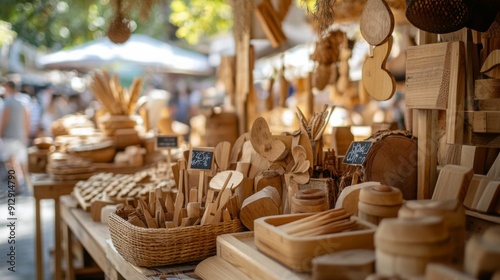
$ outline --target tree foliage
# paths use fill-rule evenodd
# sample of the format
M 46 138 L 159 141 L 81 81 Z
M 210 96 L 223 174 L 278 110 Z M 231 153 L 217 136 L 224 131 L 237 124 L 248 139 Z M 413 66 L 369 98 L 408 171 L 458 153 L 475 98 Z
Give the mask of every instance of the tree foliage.
M 230 0 L 212 0 L 208 1 L 204 0 L 171 0 L 171 8 L 170 21 L 178 27 L 178 29 L 176 33 L 177 37 L 185 39 L 189 44 L 196 44 L 203 35 L 207 35 L 208 36 L 226 32 L 232 28 L 233 19 L 232 9 L 228 1 Z
M 0 15 L 0 20 L 11 23 L 11 30 L 17 33 L 17 37 L 37 47 L 55 49 L 70 47 L 105 36 L 109 21 L 112 17 L 114 10 L 109 0 L 0 0 L 1 4 Z M 138 10 L 133 10 L 131 16 L 133 32 L 145 34 L 161 39 L 169 38 L 169 34 L 173 32 L 172 25 L 168 24 L 165 12 L 166 1 L 157 1 L 158 8 L 152 9 L 149 17 L 145 22 L 139 19 Z

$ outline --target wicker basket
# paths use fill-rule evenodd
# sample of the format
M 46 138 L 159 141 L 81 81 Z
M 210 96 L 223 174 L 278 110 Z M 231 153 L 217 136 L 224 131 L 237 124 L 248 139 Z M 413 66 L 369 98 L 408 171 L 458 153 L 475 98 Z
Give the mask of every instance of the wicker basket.
M 151 229 L 138 227 L 131 224 L 113 212 L 109 218 L 109 225 L 112 242 L 119 254 L 123 256 L 125 260 L 136 266 L 149 267 L 169 265 L 201 260 L 216 254 L 216 239 L 218 235 L 243 231 L 244 228 L 239 220 L 233 220 L 213 225 L 209 225 L 182 227 L 167 229 L 163 228 L 159 229 Z

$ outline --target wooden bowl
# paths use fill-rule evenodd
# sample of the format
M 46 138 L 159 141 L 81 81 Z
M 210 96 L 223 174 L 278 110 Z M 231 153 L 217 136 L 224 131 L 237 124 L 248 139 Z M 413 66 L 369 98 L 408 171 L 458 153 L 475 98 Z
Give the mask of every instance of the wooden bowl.
M 69 150 L 79 157 L 87 159 L 93 162 L 100 163 L 112 162 L 116 153 L 116 149 L 112 141 L 103 141 L 103 142 L 91 144 L 83 145 L 77 147 L 73 147 Z
M 53 139 L 50 137 L 38 137 L 33 140 L 33 143 L 38 149 L 43 150 L 49 149 L 52 145 L 53 143 Z

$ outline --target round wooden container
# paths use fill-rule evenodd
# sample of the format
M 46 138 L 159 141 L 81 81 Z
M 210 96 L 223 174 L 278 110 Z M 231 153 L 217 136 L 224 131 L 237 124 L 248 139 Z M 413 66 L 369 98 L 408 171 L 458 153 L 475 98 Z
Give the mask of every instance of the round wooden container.
M 425 275 L 425 268 L 428 262 L 448 263 L 452 261 L 453 247 L 450 241 L 449 234 L 442 217 L 430 216 L 428 217 L 392 218 L 382 220 L 377 228 L 374 239 L 376 250 L 376 270 L 377 274 L 396 277 L 408 278 L 421 276 Z
M 399 130 L 384 130 L 373 134 L 365 141 L 372 141 L 373 145 L 368 153 L 364 165 L 364 176 L 363 181 L 373 181 L 388 185 L 400 189 L 405 200 L 417 199 L 417 142 L 410 132 Z
M 361 189 L 359 194 L 358 211 L 358 217 L 374 224 L 379 224 L 382 219 L 387 218 L 393 218 L 397 217 L 399 209 L 402 204 L 403 200 L 401 191 L 399 189 L 385 185 L 371 185 L 373 186 L 368 186 Z
M 364 279 L 375 271 L 375 253 L 373 250 L 361 249 L 353 249 L 351 250 L 344 250 L 315 257 L 312 261 L 313 268 L 312 269 L 312 279 Z
M 442 217 L 445 225 L 449 231 L 450 241 L 453 247 L 452 263 L 461 266 L 463 263 L 466 237 L 465 224 L 466 219 L 465 214 L 465 209 L 460 201 L 456 200 L 447 200 L 443 201 L 429 200 L 414 200 L 410 201 L 406 201 L 398 213 L 398 217 L 420 217 L 435 216 Z
M 320 189 L 303 189 L 305 190 L 300 190 L 293 195 L 291 201 L 291 213 L 308 213 L 319 212 L 324 211 L 329 209 L 329 205 L 328 200 L 324 191 Z

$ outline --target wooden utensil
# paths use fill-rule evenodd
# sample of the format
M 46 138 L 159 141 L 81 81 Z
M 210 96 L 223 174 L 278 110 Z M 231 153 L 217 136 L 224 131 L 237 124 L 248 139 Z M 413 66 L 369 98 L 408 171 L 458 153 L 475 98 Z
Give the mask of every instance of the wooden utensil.
M 179 192 L 177 195 L 175 202 L 174 218 L 173 221 L 175 225 L 175 226 L 179 226 L 182 219 L 182 211 L 184 200 L 184 193 Z
M 270 130 L 266 120 L 262 117 L 258 117 L 253 123 L 250 136 L 250 140 L 254 149 L 261 155 L 270 161 L 274 161 L 282 159 L 286 156 L 287 150 L 285 144 L 281 141 L 273 137 Z
M 221 195 L 224 191 L 228 185 L 228 184 L 231 179 L 232 175 L 231 171 L 224 176 L 225 180 L 215 202 L 211 202 L 206 204 L 205 211 L 201 220 L 201 225 L 208 224 L 212 222 L 214 216 L 217 211 L 218 205 L 220 201 Z M 217 183 L 218 187 L 221 184 Z M 214 180 L 212 179 L 211 183 Z
M 230 142 L 226 141 L 221 141 L 215 148 L 214 153 L 215 161 L 219 169 L 219 171 L 224 171 L 228 169 L 229 167 L 229 160 L 231 148 L 231 146 Z
M 215 175 L 211 180 L 209 184 L 210 189 L 221 192 L 224 185 L 228 185 L 231 186 L 232 191 L 233 190 L 238 187 L 243 180 L 243 174 L 240 172 L 233 170 L 225 170 L 227 171 L 220 172 Z M 225 183 L 228 178 L 227 184 Z
M 393 75 L 386 69 L 386 62 L 392 48 L 393 39 L 390 36 L 386 42 L 379 46 L 375 46 L 373 50 L 373 56 L 368 56 L 363 65 L 362 72 L 362 82 L 367 92 L 375 99 L 381 101 L 390 99 L 394 95 L 396 86 L 395 79 Z M 371 0 L 374 1 L 382 1 L 380 0 Z
M 368 0 L 365 5 L 365 6 L 361 15 L 360 24 L 360 30 L 363 37 L 369 44 L 373 46 L 377 46 L 382 44 L 386 42 L 391 35 L 394 29 L 394 16 L 390 8 L 387 3 L 383 0 Z

